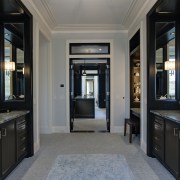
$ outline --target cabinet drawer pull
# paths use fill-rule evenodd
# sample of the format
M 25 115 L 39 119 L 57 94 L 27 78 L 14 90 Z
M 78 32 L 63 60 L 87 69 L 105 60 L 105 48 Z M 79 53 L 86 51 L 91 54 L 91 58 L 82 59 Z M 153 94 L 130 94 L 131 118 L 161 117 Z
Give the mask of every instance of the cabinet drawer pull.
M 2 136 L 5 137 L 7 133 L 6 130 L 6 128 L 2 128 Z
M 179 132 L 179 140 L 180 138 L 180 130 Z
M 156 136 L 153 138 L 158 141 L 160 140 L 160 138 Z
M 154 125 L 155 129 L 161 129 L 162 128 L 161 125 L 158 125 L 156 124 Z
M 174 136 L 178 136 L 178 134 L 176 134 L 176 130 L 178 130 L 178 128 L 174 128 Z
M 2 138 L 2 134 L 0 130 L 0 140 Z

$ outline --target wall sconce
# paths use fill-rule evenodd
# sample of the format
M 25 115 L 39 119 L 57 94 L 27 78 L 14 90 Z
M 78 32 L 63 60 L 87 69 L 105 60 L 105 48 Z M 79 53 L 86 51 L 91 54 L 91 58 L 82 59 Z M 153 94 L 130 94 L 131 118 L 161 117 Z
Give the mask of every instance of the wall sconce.
M 5 62 L 5 67 L 6 75 L 8 75 L 9 76 L 11 71 L 15 71 L 15 62 L 11 61 L 9 62 Z
M 175 70 L 175 61 L 165 61 L 165 70 L 173 70 L 171 71 Z

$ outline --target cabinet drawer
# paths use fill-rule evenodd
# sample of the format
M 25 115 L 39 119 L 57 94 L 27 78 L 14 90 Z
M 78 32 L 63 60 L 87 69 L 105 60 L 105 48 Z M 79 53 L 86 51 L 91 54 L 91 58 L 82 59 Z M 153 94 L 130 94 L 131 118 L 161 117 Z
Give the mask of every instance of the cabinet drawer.
M 26 143 L 24 144 L 19 145 L 19 146 L 17 150 L 17 158 L 20 159 L 21 157 L 26 155 L 27 153 L 27 147 Z
M 164 132 L 164 124 L 163 120 L 161 121 L 160 119 L 156 119 L 156 117 L 153 124 L 153 133 L 159 136 L 158 137 L 162 136 L 160 137 L 162 137 Z
M 26 133 L 22 134 L 19 134 L 17 137 L 17 141 L 18 145 L 26 142 L 27 141 L 27 137 Z
M 162 160 L 164 160 L 164 147 L 162 145 L 158 144 L 157 145 L 154 141 L 153 146 L 153 153 L 154 155 Z

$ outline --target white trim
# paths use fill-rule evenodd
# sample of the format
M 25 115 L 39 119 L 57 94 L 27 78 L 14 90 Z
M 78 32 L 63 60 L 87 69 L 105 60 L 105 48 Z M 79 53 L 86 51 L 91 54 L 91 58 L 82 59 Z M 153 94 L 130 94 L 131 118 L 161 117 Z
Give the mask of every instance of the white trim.
M 69 133 L 70 132 L 69 127 L 65 126 L 53 126 L 52 129 L 52 133 Z
M 68 33 L 72 34 L 72 33 L 76 34 L 76 33 L 80 34 L 78 33 L 84 34 L 82 33 L 86 34 L 93 33 L 91 34 L 96 33 L 94 34 L 101 33 L 102 34 L 103 33 L 107 33 L 105 34 L 110 33 L 110 34 L 115 33 L 123 33 L 127 34 L 128 32 L 128 30 L 70 30 L 64 31 L 66 30 L 62 31 L 63 30 L 60 31 L 56 30 L 52 30 L 51 33 L 54 34 Z
M 38 143 L 34 143 L 34 155 L 37 151 L 38 153 L 39 147 L 40 149 L 40 144 Z
M 41 134 L 51 134 L 52 132 L 51 128 L 44 126 L 45 127 L 41 126 L 40 129 Z
M 143 150 L 146 155 L 147 153 L 147 143 L 145 143 L 144 141 L 140 143 L 142 144 L 140 145 L 142 150 Z
M 70 119 L 69 112 L 70 114 L 69 103 L 69 59 L 72 58 L 76 57 L 81 58 L 89 57 L 94 58 L 110 58 L 110 97 L 112 97 L 113 87 L 113 79 L 112 73 L 114 69 L 113 64 L 114 64 L 113 61 L 113 40 L 111 39 L 80 39 L 74 40 L 74 39 L 72 40 L 67 40 L 66 43 L 66 128 L 70 133 Z M 69 44 L 72 43 L 85 43 L 83 42 L 89 43 L 93 42 L 94 43 L 110 43 L 110 55 L 85 55 L 79 55 L 75 56 L 69 55 Z M 110 128 L 114 123 L 114 111 L 113 113 L 114 105 L 114 99 L 112 98 L 110 98 L 110 110 L 111 108 L 110 115 Z M 111 132 L 111 129 L 110 130 Z
M 34 143 L 34 151 L 37 151 L 40 146 L 40 137 L 39 120 L 39 98 L 38 94 L 39 88 L 39 80 L 38 82 L 39 76 L 38 72 L 39 66 L 39 26 L 36 20 L 33 17 L 33 119 Z

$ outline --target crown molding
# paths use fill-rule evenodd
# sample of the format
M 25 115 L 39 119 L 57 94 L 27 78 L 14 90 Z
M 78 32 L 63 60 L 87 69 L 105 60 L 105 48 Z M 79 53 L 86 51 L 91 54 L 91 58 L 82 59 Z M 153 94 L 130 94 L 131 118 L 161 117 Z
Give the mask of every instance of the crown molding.
M 101 33 L 115 33 L 120 34 L 118 33 L 123 34 L 128 34 L 128 30 L 66 30 L 62 31 L 61 29 L 61 31 L 57 30 L 59 31 L 54 30 L 50 32 L 53 34 L 63 33 L 61 34 L 66 33 L 66 34 L 71 33 L 69 34 L 75 33 L 73 34 L 78 33 L 76 34 L 81 33 L 81 34 L 84 33 L 88 33 L 86 34 L 91 33 L 92 34 L 93 33 L 97 33 L 95 34 L 99 33 L 103 34 Z
M 140 20 L 141 18 L 146 16 L 149 11 L 152 7 L 157 1 L 158 0 L 140 0 L 142 1 L 138 1 L 138 3 L 135 3 L 133 9 L 126 20 L 126 23 L 124 25 L 128 30 L 132 28 L 136 23 L 137 25 L 137 21 L 140 25 Z M 139 8 L 140 7 L 142 8 Z
M 53 31 L 53 32 L 62 31 L 125 31 L 127 30 L 124 26 L 115 24 L 100 24 L 102 25 L 98 24 L 61 24 L 61 25 L 54 28 Z
M 36 13 L 40 18 L 43 23 L 47 26 L 50 31 L 55 27 L 55 23 L 53 19 L 51 17 L 53 16 L 50 16 L 46 7 L 44 3 L 42 3 L 42 0 L 41 1 L 31 0 L 21 0 L 26 6 L 29 10 L 29 6 L 31 6 Z

